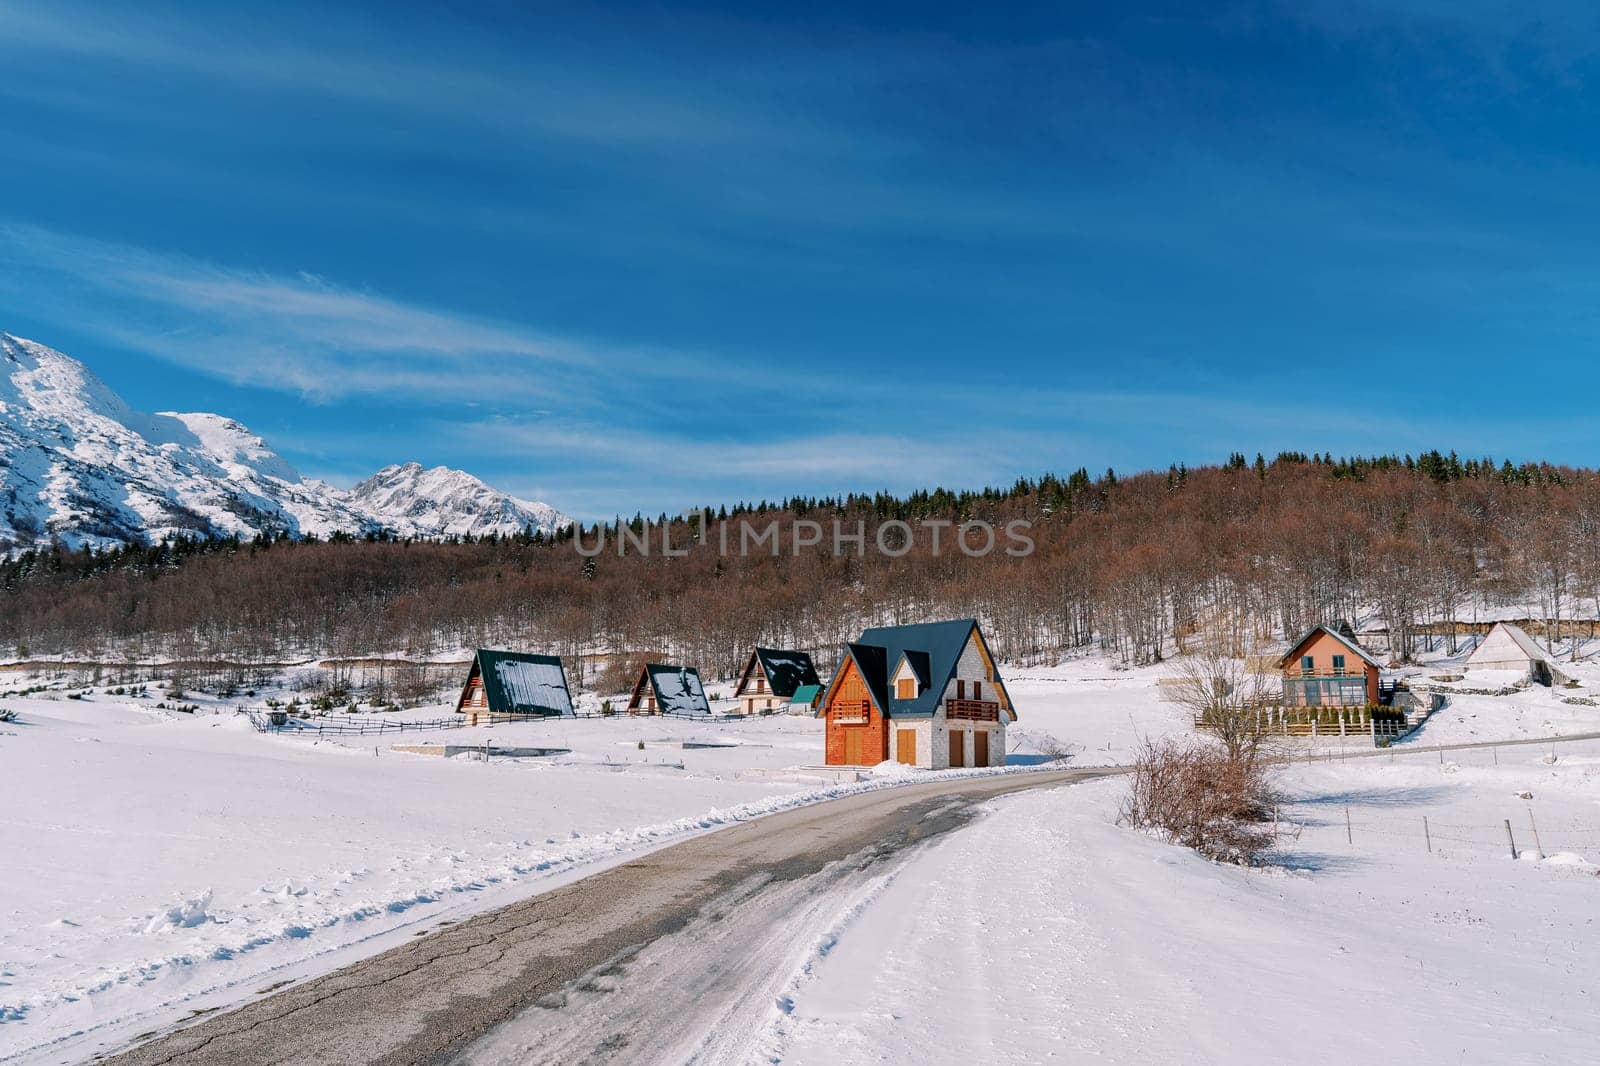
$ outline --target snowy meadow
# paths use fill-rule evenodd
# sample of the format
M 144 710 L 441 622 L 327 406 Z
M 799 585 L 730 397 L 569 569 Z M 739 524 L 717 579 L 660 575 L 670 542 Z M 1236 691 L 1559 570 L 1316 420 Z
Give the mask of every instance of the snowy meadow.
M 139 695 L 60 684 L 0 701 L 16 718 L 0 725 L 0 779 L 6 783 L 0 850 L 7 858 L 0 900 L 0 1061 L 77 1061 L 194 1014 L 224 1007 L 498 904 L 544 890 L 694 833 L 863 788 L 892 787 L 904 774 L 842 781 L 822 771 L 822 723 L 788 716 L 712 722 L 612 717 L 381 736 L 258 734 L 234 702 L 192 695 L 181 712 L 154 687 Z M 835 930 L 838 948 L 796 967 L 795 1012 L 772 1018 L 759 1041 L 782 1061 L 822 1061 L 835 1044 L 863 1062 L 885 1052 L 867 1004 L 903 1001 L 907 974 L 950 971 L 953 994 L 989 1026 L 1021 1040 L 1016 1061 L 1042 1061 L 1050 1052 L 1179 1046 L 1181 1034 L 1225 1024 L 1205 988 L 1217 973 L 1240 987 L 1331 1023 L 1372 988 L 1413 1010 L 1470 978 L 1500 1013 L 1539 1003 L 1553 1026 L 1596 974 L 1582 953 L 1600 877 L 1600 745 L 1578 743 L 1435 752 L 1431 746 L 1600 731 L 1600 711 L 1559 690 L 1533 689 L 1499 697 L 1462 694 L 1389 753 L 1360 744 L 1293 747 L 1303 760 L 1285 773 L 1281 863 L 1263 872 L 1221 868 L 1114 824 L 1120 781 L 996 801 L 993 816 L 921 853 Z M 1160 699 L 1161 666 L 1131 670 L 1086 658 L 1006 671 L 1021 718 L 1010 734 L 1012 773 L 1055 763 L 1122 765 L 1143 737 L 1188 733 L 1189 713 Z M 967 933 L 944 901 L 916 936 L 896 939 L 897 891 L 950 902 L 972 897 L 993 870 L 1003 870 L 1004 898 Z M 543 757 L 426 756 L 393 749 L 432 742 L 557 749 Z M 962 1045 L 932 1017 L 916 1029 L 935 1047 Z M 421 721 L 449 716 L 437 705 L 388 717 Z M 1524 853 L 1513 863 L 1502 837 L 1509 818 Z M 1445 1062 L 1443 1043 L 1418 1040 L 1424 1060 Z M 845 990 L 864 980 L 872 996 L 853 1007 Z M 1538 818 L 1545 858 L 1533 850 L 1529 813 Z M 1161 1013 L 1139 1007 L 1158 993 L 1174 1006 Z M 1326 944 L 1327 959 L 1296 950 L 1294 944 Z M 1262 1035 L 1259 1062 L 1282 1049 Z M 1070 1003 L 1074 1022 L 1044 1024 Z M 1538 973 L 1565 973 L 1559 994 Z

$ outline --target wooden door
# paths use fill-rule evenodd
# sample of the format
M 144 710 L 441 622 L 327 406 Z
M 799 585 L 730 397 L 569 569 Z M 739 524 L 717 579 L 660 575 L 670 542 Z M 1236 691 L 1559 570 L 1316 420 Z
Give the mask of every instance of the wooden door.
M 949 767 L 954 768 L 960 768 L 965 766 L 965 733 L 952 729 L 949 733 Z
M 844 733 L 844 760 L 847 765 L 862 765 L 863 729 L 857 728 L 845 728 Z
M 897 731 L 896 754 L 896 761 L 903 765 L 917 765 L 916 730 L 902 729 Z
M 974 767 L 986 767 L 990 766 L 989 755 L 989 732 L 985 730 L 978 730 L 973 733 L 975 742 Z

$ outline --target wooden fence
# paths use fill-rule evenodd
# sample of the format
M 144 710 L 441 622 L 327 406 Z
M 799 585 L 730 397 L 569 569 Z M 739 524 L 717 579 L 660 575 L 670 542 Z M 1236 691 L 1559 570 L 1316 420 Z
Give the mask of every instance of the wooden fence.
M 280 722 L 272 712 L 244 711 L 256 732 L 289 734 L 309 737 L 382 735 L 387 733 L 426 732 L 471 728 L 466 716 L 416 721 L 399 721 L 352 716 L 324 716 L 305 718 L 284 714 Z M 478 714 L 478 725 L 569 721 L 575 719 L 630 719 L 624 712 L 607 715 L 595 712 L 580 712 L 568 715 Z M 741 722 L 751 715 L 695 715 L 667 713 L 648 716 L 713 723 Z
M 1231 713 L 1243 714 L 1258 735 L 1276 735 L 1290 737 L 1367 737 L 1374 740 L 1404 736 L 1412 727 L 1411 719 L 1405 711 L 1379 706 L 1343 707 L 1293 707 L 1259 705 Z M 1214 729 L 1217 725 L 1209 714 L 1194 715 L 1193 724 L 1198 729 Z

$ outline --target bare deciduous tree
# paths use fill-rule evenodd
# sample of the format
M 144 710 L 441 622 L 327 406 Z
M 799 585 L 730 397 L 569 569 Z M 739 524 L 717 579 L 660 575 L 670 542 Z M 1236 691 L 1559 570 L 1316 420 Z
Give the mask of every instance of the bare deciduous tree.
M 1274 679 L 1251 668 L 1250 656 L 1239 658 L 1227 654 L 1212 642 L 1179 661 L 1172 685 L 1175 700 L 1190 710 L 1198 722 L 1219 741 L 1230 758 L 1237 759 L 1256 754 L 1265 743 L 1258 717 L 1260 709 L 1276 692 Z

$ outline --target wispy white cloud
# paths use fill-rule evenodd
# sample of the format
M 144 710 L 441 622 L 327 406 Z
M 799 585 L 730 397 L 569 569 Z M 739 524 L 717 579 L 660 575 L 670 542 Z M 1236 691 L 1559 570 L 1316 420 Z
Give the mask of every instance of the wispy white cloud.
M 319 10 L 314 23 L 299 20 L 287 7 L 270 18 L 219 8 L 206 16 L 176 21 L 158 12 L 78 10 L 71 3 L 31 8 L 0 6 L 0 30 L 11 43 L 85 58 L 182 73 L 222 84 L 401 108 L 413 119 L 426 116 L 585 143 L 625 147 L 793 143 L 807 133 L 792 124 L 780 132 L 755 113 L 696 88 L 700 79 L 683 79 L 666 86 L 660 74 L 641 69 L 648 54 L 616 58 L 611 77 L 597 77 L 593 55 L 579 68 L 554 39 L 532 62 L 489 29 L 434 12 L 425 31 L 434 47 L 418 51 L 413 41 L 387 36 L 381 24 L 346 19 L 334 10 Z M 115 109 L 116 100 L 84 98 L 79 105 Z M 835 135 L 818 129 L 813 149 Z M 466 51 L 471 62 L 453 58 Z
M 25 225 L 0 225 L 0 292 L 45 316 L 53 312 L 76 328 L 236 383 L 293 391 L 321 400 L 350 396 L 410 396 L 578 399 L 592 392 L 586 382 L 599 368 L 668 377 L 691 372 L 693 362 L 678 354 L 624 346 L 605 346 L 403 302 L 374 293 L 336 285 L 309 273 L 291 277 L 234 269 L 196 260 L 72 236 Z
M 429 437 L 465 447 L 487 434 L 493 438 L 504 481 L 512 486 L 537 484 L 570 513 L 587 520 L 609 517 L 618 506 L 668 512 L 719 501 L 888 490 L 901 492 L 938 485 L 975 488 L 1009 481 L 1020 473 L 1035 473 L 1046 455 L 1085 450 L 1090 441 L 1070 427 L 1005 426 L 1001 411 L 986 409 L 971 416 L 991 427 L 976 435 L 964 421 L 919 422 L 901 432 L 885 430 L 851 431 L 830 423 L 755 436 L 700 434 L 692 436 L 678 430 L 560 420 L 537 423 L 498 421 L 493 423 L 439 422 L 430 428 Z

